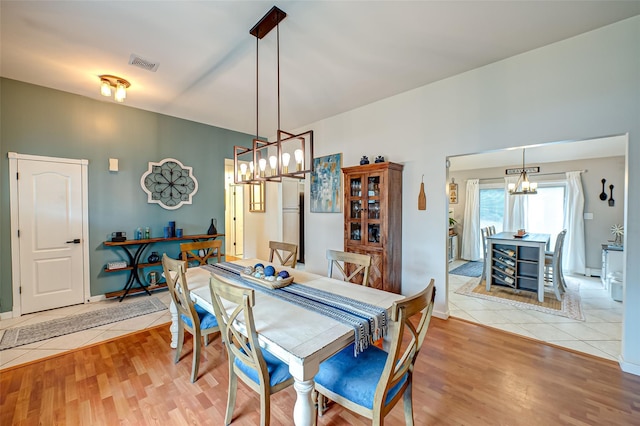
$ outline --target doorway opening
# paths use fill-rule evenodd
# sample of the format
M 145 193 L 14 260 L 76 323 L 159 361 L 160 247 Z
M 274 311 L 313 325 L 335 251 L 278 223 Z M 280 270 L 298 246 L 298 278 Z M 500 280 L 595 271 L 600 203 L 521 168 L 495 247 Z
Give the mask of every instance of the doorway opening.
M 564 201 L 566 188 L 565 172 L 580 170 L 585 201 L 584 210 L 586 268 L 583 274 L 571 274 L 570 279 L 579 284 L 583 311 L 587 312 L 586 321 L 568 321 L 528 310 L 516 310 L 509 306 L 492 305 L 480 299 L 461 295 L 455 291 L 468 282 L 481 279 L 449 272 L 473 260 L 479 263 L 484 259 L 460 259 L 460 250 L 447 270 L 448 304 L 450 315 L 612 360 L 618 360 L 621 348 L 622 303 L 614 299 L 601 283 L 602 245 L 613 239 L 611 232 L 612 224 L 625 224 L 627 207 L 624 203 L 626 168 L 627 134 L 580 141 L 545 144 L 527 148 L 528 164 L 541 166 L 539 175 L 531 174 L 530 179 L 538 181 L 538 194 L 529 196 L 527 230 L 550 234 L 553 240 L 563 228 L 563 215 L 569 207 Z M 465 190 L 467 179 L 479 178 L 480 196 L 480 214 L 478 220 L 480 227 L 495 226 L 496 232 L 513 230 L 503 228 L 502 216 L 505 202 L 505 168 L 519 165 L 518 155 L 522 146 L 498 151 L 448 157 L 447 178 L 459 183 L 457 203 L 448 205 L 454 211 L 455 231 L 459 236 L 464 233 Z M 613 206 L 599 197 L 603 177 L 622 190 L 621 203 Z M 589 321 L 594 317 L 594 305 L 607 320 L 600 318 L 598 324 Z M 509 159 L 510 152 L 514 154 L 513 159 Z M 459 245 L 465 244 L 460 238 Z M 482 253 L 481 247 L 476 253 Z
M 244 185 L 240 185 L 234 184 L 234 179 L 233 160 L 229 159 L 225 159 L 225 255 L 237 258 L 242 258 L 244 251 Z

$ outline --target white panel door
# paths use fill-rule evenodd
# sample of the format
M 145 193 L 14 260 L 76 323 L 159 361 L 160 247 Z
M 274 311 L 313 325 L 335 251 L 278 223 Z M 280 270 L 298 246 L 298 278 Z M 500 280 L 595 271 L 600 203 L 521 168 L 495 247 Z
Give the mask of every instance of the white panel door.
M 19 242 L 20 264 L 21 305 L 22 314 L 76 304 L 83 303 L 84 277 L 83 238 L 82 166 L 78 164 L 25 160 L 19 160 L 18 165 Z

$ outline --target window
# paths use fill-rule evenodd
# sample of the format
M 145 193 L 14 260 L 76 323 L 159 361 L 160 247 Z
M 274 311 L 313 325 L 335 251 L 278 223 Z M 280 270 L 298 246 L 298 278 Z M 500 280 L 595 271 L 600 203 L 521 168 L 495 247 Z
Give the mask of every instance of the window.
M 538 182 L 538 195 L 531 195 L 527 207 L 528 232 L 535 233 L 544 233 L 551 234 L 550 251 L 554 247 L 557 234 L 564 229 L 564 204 L 566 184 L 562 181 Z M 505 198 L 504 184 L 480 184 L 480 227 L 495 226 L 497 232 L 503 232 L 503 225 Z
M 504 184 L 480 184 L 480 188 L 479 192 L 480 198 L 480 228 L 484 228 L 490 226 L 495 226 L 496 233 L 503 232 L 503 225 L 505 197 Z
M 550 182 L 548 183 L 539 183 L 537 195 L 533 195 L 528 204 L 527 214 L 528 224 L 528 232 L 551 234 L 551 237 L 549 250 L 553 250 L 555 246 L 556 235 L 564 229 L 564 218 L 565 192 L 566 186 L 564 182 Z

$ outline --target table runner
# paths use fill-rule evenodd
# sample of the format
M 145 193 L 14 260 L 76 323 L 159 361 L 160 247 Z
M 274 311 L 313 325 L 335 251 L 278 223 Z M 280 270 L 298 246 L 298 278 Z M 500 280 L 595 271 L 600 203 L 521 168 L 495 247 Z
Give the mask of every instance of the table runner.
M 350 298 L 300 284 L 293 283 L 285 287 L 277 289 L 270 289 L 242 278 L 239 273 L 245 268 L 243 266 L 227 262 L 223 262 L 215 264 L 203 266 L 206 270 L 240 282 L 251 288 L 321 314 L 353 327 L 355 340 L 354 351 L 354 356 L 363 351 L 369 346 L 370 342 L 384 337 L 387 329 L 387 313 L 385 309 Z

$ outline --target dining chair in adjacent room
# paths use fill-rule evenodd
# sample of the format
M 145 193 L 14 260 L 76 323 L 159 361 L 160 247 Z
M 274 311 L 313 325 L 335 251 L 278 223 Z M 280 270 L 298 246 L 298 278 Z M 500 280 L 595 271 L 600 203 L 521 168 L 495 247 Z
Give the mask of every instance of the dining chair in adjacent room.
M 496 234 L 496 230 L 494 225 L 492 225 L 486 228 L 488 228 L 488 234 L 489 236 L 494 235 Z
M 483 255 L 483 261 L 484 263 L 480 280 L 481 284 L 486 278 L 487 260 L 489 257 L 489 253 L 487 252 L 488 246 L 487 238 L 490 236 L 490 227 L 481 228 L 482 251 Z
M 557 237 L 554 252 L 545 252 L 545 274 L 544 272 L 545 281 L 551 284 L 555 293 L 557 300 L 561 301 L 561 293 L 565 293 L 567 289 L 562 270 L 562 254 L 565 236 L 566 236 L 567 230 L 565 229 L 559 233 Z
M 274 241 L 270 241 L 269 244 L 270 251 L 269 258 L 269 262 L 273 262 L 275 256 L 278 260 L 281 265 L 290 267 L 295 268 L 297 261 L 297 253 L 298 247 L 296 244 L 281 242 Z
M 328 262 L 328 277 L 332 277 L 334 268 L 339 272 L 343 281 L 351 282 L 368 286 L 369 269 L 371 264 L 371 256 L 365 254 L 353 253 L 327 249 L 326 255 Z
M 162 259 L 162 264 L 166 281 L 172 300 L 176 307 L 178 314 L 178 341 L 174 363 L 179 361 L 184 339 L 184 331 L 186 330 L 193 335 L 193 355 L 191 381 L 195 382 L 197 379 L 200 357 L 202 336 L 205 340 L 205 344 L 208 344 L 208 336 L 219 331 L 218 322 L 215 316 L 194 303 L 190 296 L 185 273 L 185 261 L 169 258 L 165 253 Z
M 222 252 L 221 254 L 222 240 L 209 240 L 197 242 L 181 243 L 180 248 L 182 260 L 186 262 L 187 268 L 191 265 L 198 266 L 208 264 L 210 258 L 217 258 L 217 263 L 221 263 Z
M 432 279 L 426 289 L 415 295 L 395 302 L 391 308 L 390 320 L 388 326 L 388 335 L 390 342 L 389 352 L 372 345 L 354 357 L 354 343 L 348 346 L 321 364 L 318 373 L 315 377 L 315 388 L 318 399 L 321 395 L 346 408 L 372 420 L 373 424 L 383 424 L 383 419 L 402 397 L 404 403 L 405 423 L 413 426 L 412 387 L 412 376 L 414 364 L 424 340 L 432 314 L 435 295 L 434 279 Z M 416 313 L 422 314 L 416 326 L 410 319 Z
M 289 371 L 289 366 L 259 346 L 253 314 L 253 308 L 255 304 L 255 295 L 254 290 L 237 286 L 223 278 L 213 274 L 210 280 L 211 298 L 215 314 L 220 320 L 219 324 L 222 331 L 222 339 L 227 350 L 229 363 L 229 379 L 228 398 L 225 421 L 226 426 L 231 423 L 237 392 L 237 379 L 239 378 L 248 386 L 260 395 L 260 425 L 269 425 L 270 419 L 270 396 L 291 385 L 294 380 Z M 244 334 L 234 327 L 235 321 L 240 321 L 244 326 Z

